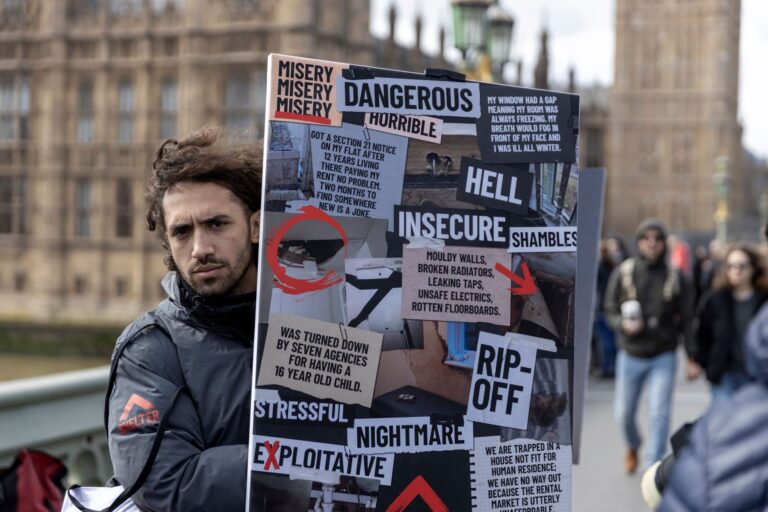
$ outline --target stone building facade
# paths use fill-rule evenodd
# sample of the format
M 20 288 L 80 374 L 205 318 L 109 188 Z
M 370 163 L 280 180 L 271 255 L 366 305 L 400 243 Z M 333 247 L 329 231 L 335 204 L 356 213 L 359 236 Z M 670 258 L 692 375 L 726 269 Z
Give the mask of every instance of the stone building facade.
M 715 231 L 714 215 L 719 194 L 726 194 L 729 219 L 739 219 L 750 206 L 744 198 L 748 186 L 742 163 L 741 129 L 737 116 L 738 100 L 740 0 L 681 1 L 677 0 L 616 0 L 616 33 L 615 78 L 612 88 L 608 126 L 606 214 L 604 224 L 606 232 L 631 233 L 641 218 L 652 216 L 661 218 L 675 231 Z M 719 188 L 713 177 L 719 162 L 728 169 L 728 189 Z
M 369 33 L 370 3 L 354 0 L 28 0 L 0 2 L 0 260 L 0 321 L 126 322 L 164 297 L 159 284 L 165 272 L 159 241 L 145 228 L 143 192 L 156 148 L 164 138 L 186 134 L 207 124 L 226 126 L 234 136 L 259 137 L 263 133 L 267 54 L 274 52 L 364 64 L 420 69 L 425 63 L 444 62 L 398 46 L 392 37 L 377 42 Z

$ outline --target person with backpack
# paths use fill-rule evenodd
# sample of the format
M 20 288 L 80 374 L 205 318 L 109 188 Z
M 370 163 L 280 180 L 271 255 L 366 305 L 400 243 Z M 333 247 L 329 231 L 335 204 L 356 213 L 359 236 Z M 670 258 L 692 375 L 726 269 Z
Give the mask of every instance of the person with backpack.
M 626 473 L 634 473 L 639 465 L 638 451 L 642 443 L 636 420 L 636 413 L 640 396 L 644 386 L 648 387 L 650 434 L 645 450 L 643 466 L 648 467 L 663 457 L 669 429 L 676 363 L 676 350 L 679 340 L 683 339 L 689 352 L 689 376 L 694 376 L 698 367 L 690 359 L 693 351 L 691 333 L 693 310 L 690 286 L 682 274 L 666 262 L 666 244 L 667 230 L 663 223 L 655 218 L 642 221 L 636 232 L 638 256 L 626 260 L 613 270 L 607 286 L 604 305 L 608 321 L 618 334 L 619 350 L 617 358 L 615 413 L 628 447 L 624 461 Z

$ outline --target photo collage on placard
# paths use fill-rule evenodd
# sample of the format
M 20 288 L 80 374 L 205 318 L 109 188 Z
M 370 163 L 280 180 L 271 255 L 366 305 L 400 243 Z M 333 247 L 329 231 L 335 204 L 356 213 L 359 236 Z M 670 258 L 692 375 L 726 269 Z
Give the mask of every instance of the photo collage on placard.
M 570 510 L 576 252 L 578 95 L 271 54 L 269 64 L 257 339 L 248 484 L 251 511 L 357 511 L 450 510 Z

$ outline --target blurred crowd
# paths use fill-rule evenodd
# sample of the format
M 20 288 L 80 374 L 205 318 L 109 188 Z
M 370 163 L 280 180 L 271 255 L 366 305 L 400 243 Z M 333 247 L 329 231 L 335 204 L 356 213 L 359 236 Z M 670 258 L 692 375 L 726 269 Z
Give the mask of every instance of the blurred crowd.
M 759 291 L 768 286 L 768 276 L 764 275 L 764 270 L 768 261 L 768 244 L 756 244 L 742 243 L 724 244 L 715 239 L 693 245 L 673 234 L 666 237 L 666 258 L 669 265 L 679 271 L 690 283 L 692 291 L 692 301 L 698 318 L 702 312 L 702 299 L 713 290 L 728 287 L 725 259 L 734 249 L 744 249 L 756 255 L 755 268 L 759 273 L 757 284 Z M 592 341 L 591 373 L 603 379 L 613 379 L 615 375 L 615 362 L 618 349 L 615 330 L 607 323 L 605 311 L 605 294 L 609 278 L 616 267 L 637 251 L 632 244 L 617 236 L 610 236 L 600 240 L 596 290 L 595 313 Z
M 716 239 L 693 248 L 688 242 L 668 232 L 662 221 L 648 218 L 639 224 L 632 244 L 614 236 L 601 240 L 597 282 L 597 296 L 592 345 L 593 371 L 604 379 L 615 379 L 615 415 L 627 447 L 623 468 L 630 474 L 643 467 L 643 494 L 649 504 L 664 511 L 725 510 L 764 510 L 768 502 L 768 437 L 761 431 L 768 419 L 768 283 L 766 273 L 768 245 L 743 243 L 720 244 Z M 668 437 L 678 352 L 681 344 L 685 351 L 685 374 L 690 381 L 704 376 L 711 387 L 711 405 L 701 417 Z M 648 395 L 649 434 L 644 440 L 636 423 L 638 401 L 644 388 Z

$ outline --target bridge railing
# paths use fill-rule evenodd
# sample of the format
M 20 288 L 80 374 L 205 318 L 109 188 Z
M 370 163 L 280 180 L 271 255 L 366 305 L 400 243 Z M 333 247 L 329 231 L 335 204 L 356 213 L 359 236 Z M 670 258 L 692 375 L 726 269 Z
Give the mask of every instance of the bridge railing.
M 43 450 L 63 460 L 69 469 L 68 484 L 102 485 L 112 474 L 103 424 L 103 407 L 109 372 L 109 366 L 55 374 L 40 377 L 0 382 L 0 468 L 11 464 L 16 453 L 23 448 L 33 448 Z

